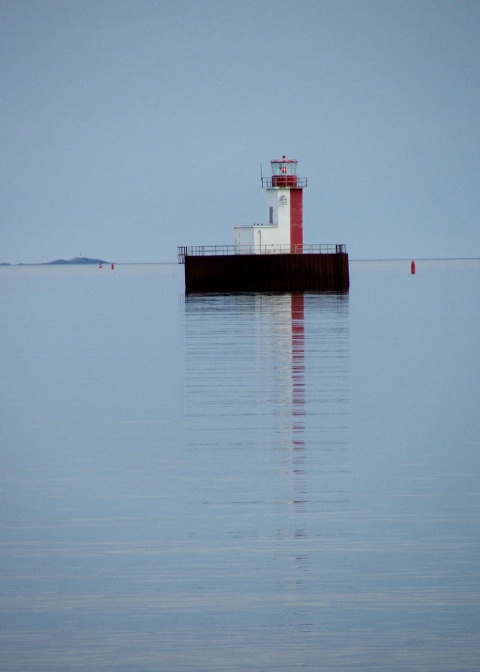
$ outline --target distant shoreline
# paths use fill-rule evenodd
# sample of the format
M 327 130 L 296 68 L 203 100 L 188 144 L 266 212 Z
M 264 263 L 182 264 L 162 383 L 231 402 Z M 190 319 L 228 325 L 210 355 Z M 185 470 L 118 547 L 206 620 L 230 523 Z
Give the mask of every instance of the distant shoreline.
M 0 262 L 0 266 L 20 266 L 43 265 L 86 265 L 103 264 L 107 264 L 111 262 L 101 259 L 96 259 L 85 257 L 76 257 L 68 260 L 64 259 L 59 259 L 47 262 L 27 263 L 23 263 L 11 264 L 7 262 Z

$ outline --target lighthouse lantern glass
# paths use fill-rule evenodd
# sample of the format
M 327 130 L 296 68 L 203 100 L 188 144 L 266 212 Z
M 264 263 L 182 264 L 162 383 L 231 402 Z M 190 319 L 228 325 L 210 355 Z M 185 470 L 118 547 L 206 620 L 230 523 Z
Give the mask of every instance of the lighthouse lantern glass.
M 296 175 L 297 165 L 297 160 L 287 159 L 286 157 L 282 157 L 282 159 L 276 160 L 271 160 L 272 175 Z

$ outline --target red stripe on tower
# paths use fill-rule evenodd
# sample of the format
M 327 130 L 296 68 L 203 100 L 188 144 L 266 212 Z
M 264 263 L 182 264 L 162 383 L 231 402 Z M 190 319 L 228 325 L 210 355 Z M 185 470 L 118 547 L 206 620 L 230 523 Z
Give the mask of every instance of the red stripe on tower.
M 291 246 L 303 246 L 303 189 L 296 189 L 292 188 L 290 191 L 290 242 Z

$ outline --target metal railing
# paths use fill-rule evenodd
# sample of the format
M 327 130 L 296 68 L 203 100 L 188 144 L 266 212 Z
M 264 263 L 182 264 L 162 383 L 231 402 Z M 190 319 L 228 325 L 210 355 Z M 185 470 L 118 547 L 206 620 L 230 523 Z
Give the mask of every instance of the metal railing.
M 273 254 L 335 254 L 346 253 L 346 244 L 312 244 L 278 245 L 270 244 L 268 245 L 228 245 L 206 246 L 180 247 L 177 248 L 178 263 L 185 263 L 185 256 L 217 256 Z
M 272 180 L 280 182 L 277 186 L 281 187 L 292 188 L 307 188 L 307 178 L 298 176 L 286 175 L 279 175 L 271 177 L 261 177 L 262 188 L 272 188 Z M 292 180 L 295 176 L 296 178 L 295 184 L 291 183 L 288 179 Z M 285 180 L 285 185 L 281 185 L 281 181 L 283 177 Z

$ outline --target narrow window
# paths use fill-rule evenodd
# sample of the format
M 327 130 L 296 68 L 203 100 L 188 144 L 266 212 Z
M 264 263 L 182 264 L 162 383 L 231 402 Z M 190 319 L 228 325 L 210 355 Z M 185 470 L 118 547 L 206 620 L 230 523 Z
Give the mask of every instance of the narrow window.
M 269 224 L 272 225 L 273 225 L 273 206 L 270 206 L 269 209 Z

